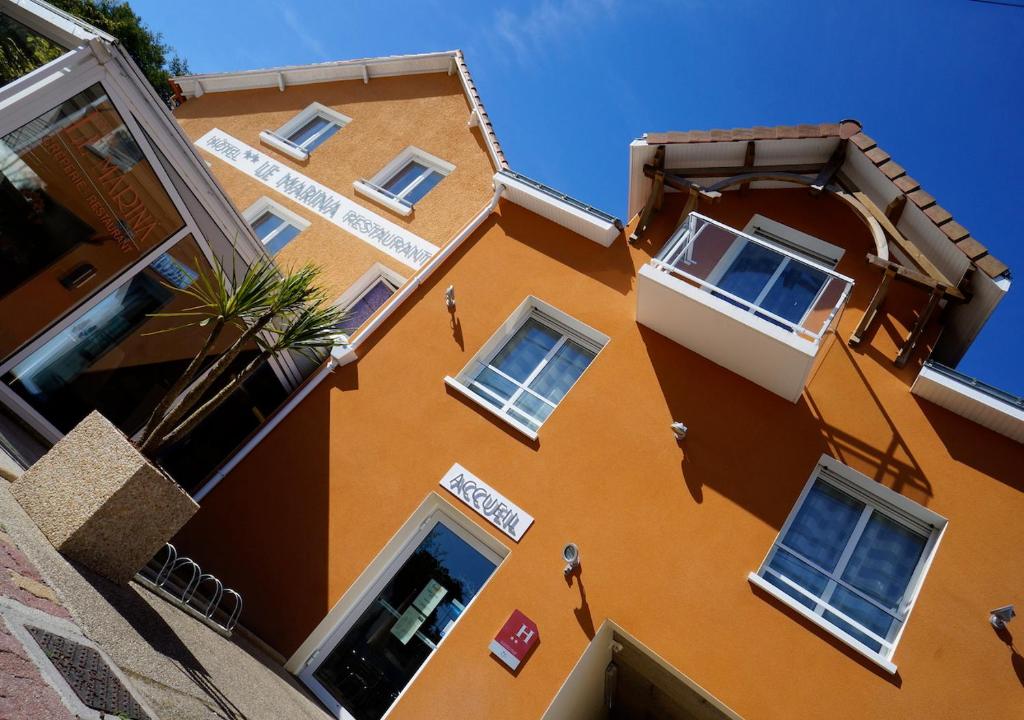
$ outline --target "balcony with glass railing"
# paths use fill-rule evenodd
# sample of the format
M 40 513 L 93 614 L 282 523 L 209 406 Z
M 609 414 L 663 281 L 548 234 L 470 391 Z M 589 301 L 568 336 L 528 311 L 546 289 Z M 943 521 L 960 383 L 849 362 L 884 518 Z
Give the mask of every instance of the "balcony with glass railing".
M 740 231 L 698 213 L 690 213 L 657 255 L 638 274 L 637 321 L 699 354 L 794 402 L 798 399 L 813 368 L 824 339 L 833 328 L 853 286 L 853 280 L 834 271 L 829 259 L 816 254 Z

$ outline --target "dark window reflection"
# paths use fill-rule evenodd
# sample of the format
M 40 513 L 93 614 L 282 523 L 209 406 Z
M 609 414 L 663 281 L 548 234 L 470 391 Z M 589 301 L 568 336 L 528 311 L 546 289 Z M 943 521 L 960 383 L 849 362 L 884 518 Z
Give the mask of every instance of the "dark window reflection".
M 207 264 L 197 244 L 189 237 L 173 247 L 6 373 L 1 379 L 62 433 L 70 430 L 93 409 L 98 410 L 129 436 L 140 430 L 150 413 L 199 349 L 208 331 L 202 327 L 160 332 L 180 325 L 181 319 L 151 316 L 157 313 L 178 312 L 194 304 L 194 300 L 170 288 L 187 288 Z M 184 441 L 168 451 L 163 463 L 181 485 L 192 489 L 282 401 L 286 392 L 269 367 L 264 367 Z M 254 348 L 238 356 L 235 369 L 240 369 L 257 352 Z M 226 337 L 216 347 L 210 361 L 226 349 L 232 338 Z
M 5 85 L 64 54 L 68 50 L 49 39 L 44 37 L 22 23 L 0 11 L 0 86 Z
M 100 85 L 96 84 L 0 139 L 0 357 L 7 356 L 92 294 L 182 227 L 182 220 L 158 178 Z
M 316 670 L 313 677 L 358 720 L 379 720 L 393 703 L 493 572 L 496 565 L 445 525 L 438 522 L 427 536 Z

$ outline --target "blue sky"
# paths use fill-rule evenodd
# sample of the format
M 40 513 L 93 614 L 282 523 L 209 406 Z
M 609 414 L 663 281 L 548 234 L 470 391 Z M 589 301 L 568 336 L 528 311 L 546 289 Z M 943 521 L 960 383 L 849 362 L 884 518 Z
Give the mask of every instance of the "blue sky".
M 134 9 L 190 62 L 192 72 L 214 72 L 339 59 L 462 48 L 512 167 L 617 215 L 625 215 L 628 142 L 646 131 L 724 128 L 859 119 L 870 135 L 990 250 L 1024 278 L 1024 239 L 1019 237 L 1024 147 L 1018 129 L 1024 108 L 1024 9 L 962 0 L 867 0 L 856 2 L 679 0 L 675 2 L 596 0 L 525 0 L 503 3 L 430 0 L 385 2 L 228 0 L 130 0 Z M 1013 287 L 959 368 L 1017 394 L 1024 394 L 1024 286 Z

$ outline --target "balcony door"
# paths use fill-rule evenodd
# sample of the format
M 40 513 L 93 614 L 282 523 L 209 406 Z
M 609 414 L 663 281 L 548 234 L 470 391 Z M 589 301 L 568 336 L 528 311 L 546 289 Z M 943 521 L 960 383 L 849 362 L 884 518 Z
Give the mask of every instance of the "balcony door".
M 800 328 L 831 278 L 822 268 L 834 269 L 843 255 L 843 249 L 756 214 L 744 230 L 746 234 L 762 239 L 783 252 L 738 236 L 709 275 L 708 283 L 729 295 L 711 291 L 718 297 L 741 307 L 730 295 L 742 299 L 757 316 L 787 329 Z M 770 315 L 756 312 L 755 308 L 767 311 Z M 788 325 L 778 321 L 776 317 L 787 321 Z

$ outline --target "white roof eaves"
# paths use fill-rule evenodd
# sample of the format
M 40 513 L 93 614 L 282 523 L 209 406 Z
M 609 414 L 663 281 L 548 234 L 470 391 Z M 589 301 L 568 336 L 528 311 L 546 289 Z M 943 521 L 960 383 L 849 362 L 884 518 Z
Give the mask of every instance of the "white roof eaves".
M 282 77 L 285 85 L 307 84 L 340 80 L 364 79 L 364 68 L 370 78 L 445 72 L 449 72 L 457 51 L 452 51 L 355 59 L 303 65 L 294 65 L 242 71 L 179 76 L 171 78 L 188 98 L 207 93 L 263 88 L 279 87 Z

